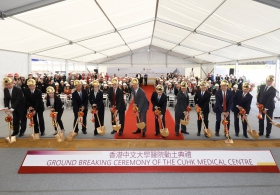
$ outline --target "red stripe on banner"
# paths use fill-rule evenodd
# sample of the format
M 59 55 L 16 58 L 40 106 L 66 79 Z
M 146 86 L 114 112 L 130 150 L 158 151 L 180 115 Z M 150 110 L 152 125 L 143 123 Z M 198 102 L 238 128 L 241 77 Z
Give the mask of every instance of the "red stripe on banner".
M 151 173 L 160 172 L 165 173 L 178 172 L 182 172 L 213 173 L 245 173 L 243 172 L 250 173 L 263 172 L 270 173 L 279 173 L 279 170 L 277 166 L 125 166 L 127 167 L 119 166 L 81 166 L 69 167 L 71 166 L 63 167 L 59 167 L 37 166 L 21 166 L 18 173 L 22 174 L 57 173 Z

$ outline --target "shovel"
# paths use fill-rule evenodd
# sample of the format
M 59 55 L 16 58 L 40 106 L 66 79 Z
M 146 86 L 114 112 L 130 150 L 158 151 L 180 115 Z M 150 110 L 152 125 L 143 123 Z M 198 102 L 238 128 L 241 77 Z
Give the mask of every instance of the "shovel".
M 74 127 L 73 130 L 74 131 L 69 132 L 68 136 L 67 137 L 67 141 L 73 141 L 74 139 L 77 135 L 77 133 L 75 131 L 76 127 L 78 123 L 79 117 L 78 117 Z
M 29 137 L 31 141 L 38 140 L 40 139 L 39 133 L 35 133 L 34 127 L 33 118 L 29 119 L 32 120 L 33 125 L 32 126 L 32 134 L 29 135 Z M 33 110 L 30 110 L 30 112 L 33 112 Z
M 213 135 L 212 134 L 211 130 L 206 128 L 206 126 L 204 122 L 204 119 L 201 113 L 200 114 L 200 118 L 201 116 L 202 123 L 204 127 L 203 131 L 206 137 L 208 138 L 212 138 Z
M 271 124 L 279 128 L 280 128 L 280 124 L 277 123 L 273 121 L 272 120 L 265 112 L 266 117 L 269 119 Z
M 160 129 L 160 134 L 165 138 L 169 135 L 169 131 L 168 128 L 165 128 L 163 123 L 162 118 L 164 116 L 161 115 L 161 116 L 162 129 Z
M 106 130 L 105 126 L 101 126 L 101 125 L 98 113 L 96 113 L 97 119 L 98 119 L 99 127 L 97 129 L 98 134 L 100 135 L 104 135 L 106 131 Z
M 119 131 L 121 128 L 121 124 L 118 124 L 118 118 L 117 120 L 115 114 L 114 116 L 116 124 L 117 125 L 112 125 L 113 130 L 115 131 Z
M 141 129 L 142 130 L 145 128 L 146 124 L 145 123 L 140 121 L 139 115 L 137 116 L 139 123 L 136 124 L 137 128 Z
M 249 123 L 247 118 L 245 118 L 247 124 L 249 128 L 249 130 L 247 131 L 249 135 L 255 139 L 258 139 L 259 137 L 259 135 L 257 131 L 256 130 L 252 130 L 252 129 Z
M 6 143 L 11 143 L 16 142 L 16 136 L 11 136 L 11 133 L 10 122 L 8 122 L 8 126 L 9 136 L 5 138 Z
M 186 126 L 187 124 L 188 126 L 189 121 L 186 120 L 187 114 L 185 118 L 180 120 L 180 122 L 181 124 Z
M 57 142 L 61 142 L 65 140 L 65 136 L 64 133 L 62 133 L 55 119 L 54 123 L 55 122 L 57 130 L 57 134 L 54 136 L 57 141 Z
M 230 144 L 234 143 L 233 142 L 232 138 L 231 140 L 229 134 L 228 133 L 228 129 L 227 125 L 228 124 L 224 125 L 226 130 L 226 134 L 227 140 L 225 140 L 225 143 Z

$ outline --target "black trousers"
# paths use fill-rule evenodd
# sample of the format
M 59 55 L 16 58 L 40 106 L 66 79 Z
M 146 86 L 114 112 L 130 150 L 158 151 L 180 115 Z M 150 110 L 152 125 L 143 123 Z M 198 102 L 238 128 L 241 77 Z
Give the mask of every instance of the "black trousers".
M 64 109 L 63 107 L 62 111 L 57 113 L 57 116 L 56 121 L 58 124 L 61 130 L 64 130 L 63 122 L 62 122 L 61 118 L 63 114 L 64 110 Z M 57 130 L 56 126 L 55 129 L 56 130 Z
M 240 120 L 243 121 L 241 120 L 242 116 L 241 115 L 238 117 L 237 117 L 239 112 L 234 112 L 234 121 L 235 133 L 238 134 L 239 134 L 240 130 L 239 126 L 239 122 Z M 247 123 L 244 119 L 244 122 L 242 122 L 243 134 L 246 135 L 247 135 Z
M 43 133 L 44 133 L 45 129 L 45 126 L 43 114 L 44 111 L 36 111 L 36 113 L 33 117 L 34 123 L 34 129 L 35 133 L 39 133 L 39 125 L 40 127 L 40 132 Z M 38 120 L 39 118 L 39 122 L 38 124 Z
M 220 112 L 216 112 L 216 120 L 215 131 L 218 132 L 220 131 L 221 118 L 221 114 L 223 113 Z M 228 125 L 227 126 L 229 131 L 230 123 L 230 112 L 227 118 L 226 118 L 228 121 Z
M 262 115 L 263 119 L 261 120 L 259 120 L 259 133 L 262 134 L 264 133 L 264 123 L 265 117 L 267 122 L 266 129 L 266 135 L 270 135 L 272 127 L 272 124 L 271 124 L 269 119 L 266 117 L 264 113 L 262 113 Z M 273 116 L 273 111 L 275 110 L 270 109 L 272 110 L 267 110 L 267 114 L 272 120 Z
M 17 134 L 20 132 L 20 133 L 24 133 L 26 129 L 26 120 L 27 122 L 26 115 L 26 110 L 24 109 L 22 110 L 14 110 L 13 113 L 13 122 L 12 120 L 13 126 L 13 132 Z M 21 127 L 20 129 L 19 131 L 19 127 Z
M 124 133 L 123 132 L 125 121 L 125 111 L 123 112 L 118 112 L 119 122 L 119 123 L 121 126 L 120 130 L 119 131 L 120 133 Z M 113 120 L 113 115 L 111 112 L 111 121 L 114 121 Z M 113 125 L 117 125 L 116 124 L 115 120 L 114 122 L 112 122 L 112 126 Z
M 147 84 L 147 78 L 144 78 L 144 82 L 146 86 Z
M 88 110 L 84 110 L 83 113 L 84 111 L 83 122 L 82 131 L 86 131 L 87 129 L 86 128 L 87 122 L 86 118 L 87 120 L 87 114 Z M 78 118 L 78 113 L 75 112 L 74 115 L 74 120 L 73 127 L 75 127 L 76 122 Z M 78 127 L 78 126 L 80 122 L 78 120 L 78 123 L 75 129 L 76 134 L 79 130 Z
M 183 120 L 185 116 L 184 113 L 181 113 L 175 112 L 175 132 L 178 133 L 179 133 L 180 126 L 180 122 L 181 118 Z M 181 130 L 182 132 L 186 132 L 187 130 L 186 126 L 181 124 Z
M 158 120 L 158 116 L 155 116 L 155 125 L 156 133 L 160 133 L 159 125 Z M 162 117 L 162 122 L 165 128 L 165 114 L 163 114 Z
M 207 112 L 202 112 L 203 114 L 203 119 L 205 120 L 203 120 L 205 124 L 206 128 L 208 128 L 208 117 L 209 113 Z M 201 127 L 204 129 L 204 126 L 202 127 L 202 120 L 197 120 L 197 125 L 199 134 L 201 131 Z M 197 113 L 197 115 L 199 119 L 199 115 Z

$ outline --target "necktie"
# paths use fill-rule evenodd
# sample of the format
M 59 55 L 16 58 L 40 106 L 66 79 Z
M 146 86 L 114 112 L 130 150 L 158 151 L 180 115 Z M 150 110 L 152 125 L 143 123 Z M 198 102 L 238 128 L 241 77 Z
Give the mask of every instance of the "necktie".
M 201 94 L 201 99 L 203 97 L 204 93 L 203 91 Z
M 82 100 L 82 92 L 80 92 L 79 95 Z
M 226 105 L 226 94 L 227 93 L 223 92 L 224 93 L 223 98 L 223 111 L 226 111 L 227 110 Z
M 158 99 L 158 103 L 160 101 L 160 97 L 159 95 L 157 101 Z
M 116 91 L 117 90 L 113 89 L 114 92 L 113 95 L 114 93 L 113 98 L 113 105 L 116 105 Z
M 96 92 L 94 92 L 95 97 L 96 99 Z
M 266 91 L 268 87 L 266 86 L 264 90 L 264 93 Z
M 246 94 L 243 93 L 242 98 L 244 98 Z
M 12 90 L 9 90 L 10 95 L 12 98 Z

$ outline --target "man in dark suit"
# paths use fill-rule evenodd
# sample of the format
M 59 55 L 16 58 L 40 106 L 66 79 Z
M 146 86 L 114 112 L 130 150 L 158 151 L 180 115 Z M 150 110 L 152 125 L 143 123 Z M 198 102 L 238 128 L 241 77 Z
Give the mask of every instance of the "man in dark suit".
M 165 127 L 165 115 L 167 103 L 167 96 L 163 93 L 163 89 L 162 85 L 157 85 L 156 87 L 156 91 L 154 92 L 153 93 L 151 97 L 151 101 L 153 105 L 153 111 L 157 110 L 155 109 L 160 109 L 162 117 L 162 122 Z M 156 129 L 155 136 L 157 136 L 160 132 L 157 115 L 155 118 L 155 125 Z
M 259 135 L 262 136 L 264 132 L 264 125 L 265 113 L 271 118 L 273 118 L 273 112 L 275 108 L 274 98 L 276 95 L 276 90 L 272 85 L 274 81 L 274 77 L 273 75 L 269 75 L 266 79 L 266 85 L 262 85 L 260 88 L 257 98 L 257 105 L 259 104 L 263 104 L 264 108 L 262 115 L 263 119 L 259 119 Z M 271 121 L 267 118 L 266 137 L 269 138 L 270 136 L 272 125 L 270 122 Z
M 13 132 L 12 136 L 18 135 L 20 132 L 19 136 L 21 137 L 23 136 L 26 129 L 26 113 L 25 102 L 22 91 L 21 89 L 14 86 L 13 87 L 13 82 L 11 78 L 7 77 L 3 79 L 4 89 L 4 105 L 6 109 L 10 109 L 13 115 Z M 20 131 L 19 129 L 19 125 L 21 126 Z
M 139 84 L 137 79 L 135 78 L 133 78 L 131 82 L 131 84 L 133 88 L 132 93 L 134 97 L 134 104 L 136 104 L 138 108 L 139 112 L 139 116 L 140 122 L 144 122 L 146 125 L 147 127 L 146 120 L 146 115 L 147 111 L 149 108 L 149 102 L 143 89 L 141 88 L 139 88 Z M 146 127 L 142 130 L 142 138 L 143 137 L 145 137 Z M 133 134 L 140 133 L 141 133 L 141 130 L 139 129 L 137 129 L 137 130 L 133 132 Z M 139 122 L 137 118 L 137 123 Z
M 42 93 L 40 90 L 36 89 L 36 81 L 33 79 L 29 79 L 27 82 L 28 87 L 29 88 L 24 91 L 24 94 L 26 102 L 26 107 L 29 111 L 33 110 L 34 114 L 33 118 L 34 122 L 34 129 L 35 133 L 39 133 L 38 121 L 39 118 L 39 124 L 40 128 L 41 136 L 44 136 L 45 134 L 45 126 L 43 114 L 44 110 L 44 104 L 42 100 Z M 38 119 L 37 118 L 38 115 Z
M 235 132 L 235 136 L 239 137 L 239 119 L 238 115 L 240 111 L 242 108 L 246 110 L 246 116 L 243 117 L 247 117 L 249 113 L 251 108 L 251 104 L 253 96 L 249 93 L 250 86 L 248 82 L 244 82 L 242 88 L 243 88 L 242 91 L 238 89 L 233 97 L 232 111 L 234 112 L 234 122 Z M 249 138 L 247 134 L 247 123 L 244 118 L 244 120 L 242 123 L 243 129 L 243 133 L 244 137 Z M 242 118 L 242 116 L 239 117 Z
M 200 90 L 197 91 L 195 96 L 194 99 L 196 108 L 199 107 L 200 107 L 203 114 L 204 120 L 204 122 L 207 129 L 208 127 L 208 123 L 209 123 L 208 119 L 209 109 L 209 104 L 211 96 L 211 94 L 207 91 L 206 90 L 206 82 L 204 81 L 200 83 Z M 202 120 L 197 120 L 197 125 L 198 129 L 197 136 L 200 136 L 201 128 L 202 124 Z M 207 135 L 204 136 L 208 137 Z M 199 116 L 198 117 L 199 119 Z
M 181 82 L 181 90 L 178 92 L 177 97 L 177 103 L 175 107 L 175 130 L 176 136 L 179 136 L 180 122 L 181 119 L 185 119 L 184 118 L 187 113 L 186 109 L 189 104 L 189 97 L 187 91 L 187 83 L 185 82 Z M 181 124 L 181 133 L 188 134 L 189 134 L 187 131 L 186 126 L 185 126 Z
M 99 82 L 96 80 L 91 83 L 92 87 L 93 85 L 93 90 L 90 91 L 89 99 L 91 106 L 92 104 L 93 109 L 94 107 L 97 108 L 98 112 L 98 114 L 101 126 L 104 126 L 104 106 L 103 97 L 103 93 L 100 89 L 99 91 Z M 94 115 L 95 121 L 95 126 L 94 135 L 98 135 L 97 128 L 100 127 L 98 120 L 97 115 Z
M 221 85 L 221 90 L 217 91 L 215 94 L 216 103 L 215 103 L 213 111 L 216 113 L 216 117 L 215 134 L 217 136 L 219 136 L 220 127 L 221 119 L 221 115 L 227 119 L 228 121 L 228 129 L 229 131 L 230 121 L 230 110 L 232 106 L 232 92 L 226 88 L 228 84 L 227 80 L 223 80 L 220 85 Z
M 120 137 L 123 133 L 123 131 L 125 123 L 125 113 L 126 107 L 124 99 L 124 94 L 122 90 L 118 87 L 118 79 L 116 78 L 111 79 L 112 87 L 109 88 L 108 93 L 109 100 L 111 104 L 111 108 L 112 107 L 114 106 L 116 109 L 115 113 L 111 113 L 112 125 L 114 125 L 117 123 L 112 119 L 114 119 L 114 115 L 119 115 L 119 119 L 121 127 L 119 131 L 119 133 Z M 115 132 L 116 131 L 112 130 L 111 134 L 114 134 Z
M 87 119 L 88 105 L 88 95 L 86 91 L 84 90 L 82 90 L 82 84 L 80 80 L 76 80 L 75 79 L 74 84 L 76 90 L 72 93 L 72 101 L 74 116 L 74 120 L 73 127 L 74 127 L 78 118 L 78 112 L 81 110 L 84 114 L 83 119 L 83 123 L 82 130 L 83 134 L 87 134 L 86 128 L 87 122 L 86 117 Z M 78 130 L 78 125 L 76 125 L 75 132 L 78 133 L 79 129 Z

